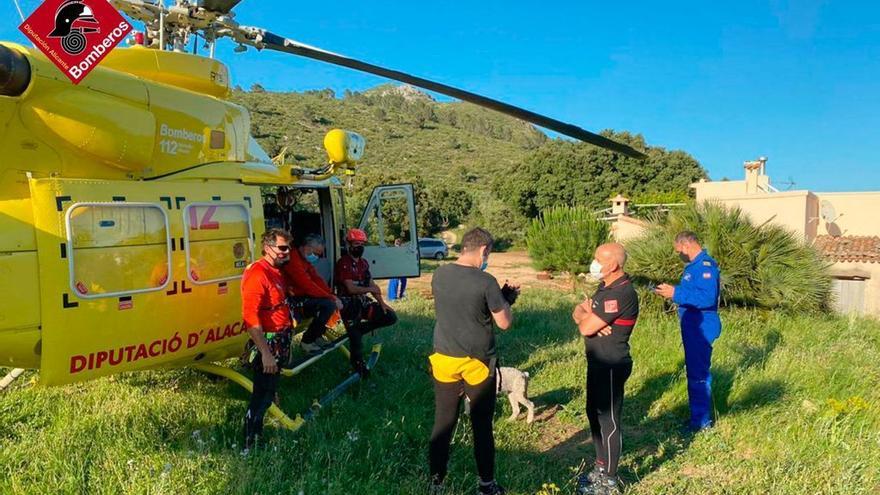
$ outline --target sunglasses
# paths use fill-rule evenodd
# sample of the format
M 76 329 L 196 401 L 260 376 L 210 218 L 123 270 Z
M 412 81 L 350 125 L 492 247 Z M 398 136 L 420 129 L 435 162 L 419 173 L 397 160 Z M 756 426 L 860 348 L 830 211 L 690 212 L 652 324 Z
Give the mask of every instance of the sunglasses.
M 287 252 L 290 250 L 290 246 L 288 245 L 280 245 L 276 246 L 271 246 L 275 249 L 281 252 Z

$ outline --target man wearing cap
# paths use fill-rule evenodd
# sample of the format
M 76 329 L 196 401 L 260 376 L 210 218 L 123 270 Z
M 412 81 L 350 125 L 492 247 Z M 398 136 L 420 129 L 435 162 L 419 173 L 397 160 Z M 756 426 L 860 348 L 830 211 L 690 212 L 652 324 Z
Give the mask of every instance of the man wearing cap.
M 349 337 L 352 367 L 364 377 L 370 373 L 363 360 L 363 335 L 380 328 L 392 325 L 397 322 L 397 316 L 391 307 L 384 301 L 381 290 L 372 279 L 368 261 L 363 258 L 364 248 L 367 241 L 367 234 L 362 229 L 350 229 L 346 236 L 347 252 L 340 257 L 336 265 L 334 278 L 338 295 L 343 301 L 342 318 Z

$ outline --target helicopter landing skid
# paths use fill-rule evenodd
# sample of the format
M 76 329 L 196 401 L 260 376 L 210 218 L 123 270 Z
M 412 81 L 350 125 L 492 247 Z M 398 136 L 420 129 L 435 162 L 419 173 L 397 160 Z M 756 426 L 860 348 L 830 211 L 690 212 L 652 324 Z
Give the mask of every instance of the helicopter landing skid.
M 22 374 L 23 374 L 25 370 L 21 368 L 15 368 L 10 371 L 0 382 L 0 392 L 6 388 L 16 379 Z
M 328 405 L 342 394 L 347 388 L 361 380 L 361 376 L 357 373 L 353 373 L 318 401 L 317 399 L 303 415 L 298 414 L 292 419 L 286 414 L 273 402 L 270 406 L 268 412 L 271 416 L 278 420 L 282 427 L 295 432 L 304 425 L 307 420 L 315 419 L 320 410 Z M 210 363 L 201 363 L 192 365 L 196 369 L 211 374 L 227 378 L 251 392 L 253 391 L 253 384 L 251 380 L 233 369 Z M 382 344 L 377 343 L 372 346 L 371 353 L 367 361 L 367 369 L 372 370 L 375 366 L 381 352 Z M 301 370 L 322 356 L 323 353 L 312 357 L 298 366 Z M 341 344 L 345 343 L 340 339 L 333 348 L 328 349 L 325 353 L 338 348 L 348 355 L 348 350 Z M 292 372 L 287 376 L 292 376 L 300 371 L 294 369 L 282 370 Z
M 295 361 L 288 366 L 283 366 L 280 371 L 283 376 L 290 377 L 300 373 L 306 368 L 319 360 L 329 353 L 339 349 L 347 358 L 351 355 L 345 345 L 348 341 L 348 336 L 342 336 L 332 341 L 332 346 L 319 353 L 306 356 L 299 360 Z
M 318 401 L 315 401 L 310 408 L 301 416 L 306 420 L 310 420 L 315 419 L 320 410 L 328 405 L 339 396 L 350 386 L 362 379 L 360 373 L 352 373 L 349 377 Z M 382 344 L 377 343 L 373 345 L 370 356 L 368 357 L 366 365 L 368 370 L 372 370 L 375 366 L 381 352 Z
M 242 374 L 230 368 L 225 367 L 210 363 L 201 363 L 192 365 L 196 369 L 211 374 L 227 378 L 246 389 L 246 390 L 253 393 L 253 382 Z M 269 408 L 268 413 L 273 417 L 279 421 L 284 428 L 294 431 L 298 430 L 304 424 L 305 420 L 298 414 L 293 420 L 283 412 L 276 404 L 272 403 Z

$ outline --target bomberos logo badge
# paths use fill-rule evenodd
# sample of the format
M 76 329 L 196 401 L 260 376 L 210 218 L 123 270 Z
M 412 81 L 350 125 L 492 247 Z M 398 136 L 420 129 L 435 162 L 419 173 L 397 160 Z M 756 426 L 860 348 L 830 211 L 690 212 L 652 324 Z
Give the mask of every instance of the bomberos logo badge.
M 19 27 L 20 31 L 26 35 L 74 84 L 78 84 L 131 31 L 132 27 L 107 0 L 45 0 Z

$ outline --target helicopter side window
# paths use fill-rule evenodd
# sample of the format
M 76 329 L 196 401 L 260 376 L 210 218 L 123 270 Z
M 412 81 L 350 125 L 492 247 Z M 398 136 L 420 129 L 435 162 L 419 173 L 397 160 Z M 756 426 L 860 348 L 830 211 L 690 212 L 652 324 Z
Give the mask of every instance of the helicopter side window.
M 66 223 L 69 251 L 69 282 L 72 290 L 81 298 L 99 298 L 161 290 L 169 283 L 170 252 L 169 223 L 167 215 L 161 206 L 148 203 L 79 203 L 71 206 L 66 213 Z
M 187 273 L 189 280 L 196 284 L 206 284 L 240 278 L 247 265 L 253 260 L 252 228 L 248 211 L 244 204 L 225 202 L 198 202 L 187 205 L 183 212 Z

